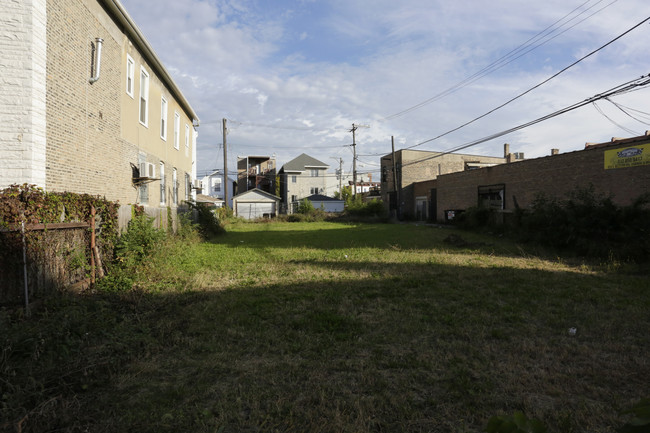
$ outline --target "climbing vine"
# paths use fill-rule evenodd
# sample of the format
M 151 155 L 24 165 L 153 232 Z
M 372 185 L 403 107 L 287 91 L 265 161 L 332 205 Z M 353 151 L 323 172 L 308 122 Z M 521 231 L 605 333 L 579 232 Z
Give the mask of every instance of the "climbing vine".
M 114 246 L 118 236 L 118 214 L 119 204 L 98 196 L 65 192 L 47 192 L 34 185 L 24 184 L 22 185 L 12 185 L 0 191 L 0 264 L 0 271 L 13 272 L 15 267 L 22 263 L 22 252 L 23 240 L 19 228 L 23 221 L 26 225 L 77 222 L 88 222 L 91 218 L 91 209 L 95 207 L 95 216 L 97 239 L 97 245 L 106 259 L 112 257 Z M 65 255 L 68 250 L 73 259 L 79 262 L 79 252 L 66 249 L 57 251 L 61 246 L 61 236 L 54 236 L 46 230 L 27 230 L 25 236 L 28 260 L 34 261 L 40 258 Z M 83 250 L 87 245 L 79 245 Z

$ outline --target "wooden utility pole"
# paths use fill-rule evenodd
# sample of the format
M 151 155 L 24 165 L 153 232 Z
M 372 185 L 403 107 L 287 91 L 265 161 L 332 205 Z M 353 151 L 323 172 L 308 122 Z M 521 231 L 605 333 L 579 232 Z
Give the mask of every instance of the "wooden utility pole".
M 393 175 L 394 190 L 395 194 L 396 206 L 396 216 L 399 217 L 399 189 L 397 183 L 397 177 L 396 164 L 394 144 L 394 136 L 391 136 L 392 155 Z
M 353 149 L 353 196 L 356 197 L 357 184 L 357 180 L 356 159 L 357 161 L 356 153 L 356 149 L 355 132 L 357 128 L 353 122 L 351 131 L 352 133 L 353 141 L 352 145 Z
M 356 138 L 355 131 L 360 127 L 370 128 L 368 125 L 355 125 L 353 122 L 351 131 L 353 135 L 353 141 L 352 145 L 353 149 L 353 185 L 354 191 L 353 189 L 353 194 L 356 198 L 357 184 L 357 176 L 356 163 L 357 159 L 356 152 Z
M 227 154 L 227 138 L 226 140 L 227 133 L 226 118 L 222 118 L 223 142 L 224 166 L 223 180 L 224 192 L 224 205 L 227 209 L 229 207 L 228 184 L 228 177 Z
M 343 175 L 342 168 L 343 161 L 342 158 L 339 158 L 339 190 L 340 198 L 343 199 L 342 182 Z

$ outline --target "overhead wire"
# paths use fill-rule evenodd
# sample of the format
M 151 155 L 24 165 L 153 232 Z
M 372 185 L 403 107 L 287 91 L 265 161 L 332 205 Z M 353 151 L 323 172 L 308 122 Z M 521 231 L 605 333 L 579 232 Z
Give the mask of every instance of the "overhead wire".
M 598 112 L 600 114 L 613 124 L 618 127 L 630 134 L 635 135 L 640 135 L 640 133 L 624 126 L 615 121 L 610 117 L 606 114 L 604 112 L 598 105 L 596 101 L 595 100 L 592 104 Z
M 385 117 L 381 121 L 389 120 L 409 113 L 455 92 L 498 70 L 547 43 L 590 18 L 619 0 L 614 0 L 605 6 L 566 29 L 559 33 L 545 40 L 537 45 L 533 46 L 534 42 L 543 38 L 551 35 L 574 20 L 602 2 L 604 0 L 599 1 L 544 36 L 549 30 L 575 12 L 592 0 L 587 0 L 560 19 L 555 22 L 519 46 L 480 70 L 445 90 L 430 98 L 409 108 Z
M 612 104 L 621 111 L 629 117 L 633 119 L 642 124 L 650 126 L 650 123 L 642 120 L 634 116 L 626 110 L 635 111 L 645 115 L 650 116 L 650 114 L 642 112 L 641 111 L 632 109 L 628 107 L 625 107 L 613 101 L 608 98 L 605 99 Z M 650 117 L 648 117 L 648 120 L 650 120 Z
M 411 149 L 441 138 L 475 122 L 489 115 L 511 103 L 547 83 L 561 74 L 615 42 L 650 20 L 650 16 L 643 20 L 608 42 L 565 67 L 541 82 L 485 113 L 475 118 L 441 134 L 433 138 L 421 142 L 411 146 L 406 147 L 406 149 Z
M 595 95 L 580 102 L 571 105 L 536 119 L 496 133 L 435 154 L 431 156 L 409 162 L 402 165 L 405 166 L 436 158 L 468 148 L 514 132 L 580 108 L 601 99 L 605 99 L 609 97 L 621 95 L 641 88 L 650 84 L 650 74 L 649 74 L 614 87 L 602 93 Z

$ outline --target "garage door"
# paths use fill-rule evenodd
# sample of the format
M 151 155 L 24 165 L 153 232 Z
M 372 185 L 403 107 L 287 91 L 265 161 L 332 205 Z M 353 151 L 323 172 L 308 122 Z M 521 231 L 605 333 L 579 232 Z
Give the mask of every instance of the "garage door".
M 253 219 L 260 218 L 264 216 L 270 216 L 275 214 L 275 203 L 245 202 L 238 202 L 237 210 L 238 216 L 247 219 Z

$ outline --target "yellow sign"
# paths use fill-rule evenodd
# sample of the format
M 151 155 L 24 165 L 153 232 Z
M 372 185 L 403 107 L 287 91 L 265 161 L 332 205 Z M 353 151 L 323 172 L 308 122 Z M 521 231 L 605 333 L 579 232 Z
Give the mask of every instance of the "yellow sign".
M 650 144 L 643 144 L 641 145 L 634 145 L 629 147 L 610 150 L 605 151 L 604 169 L 610 169 L 632 167 L 646 165 L 650 165 Z

